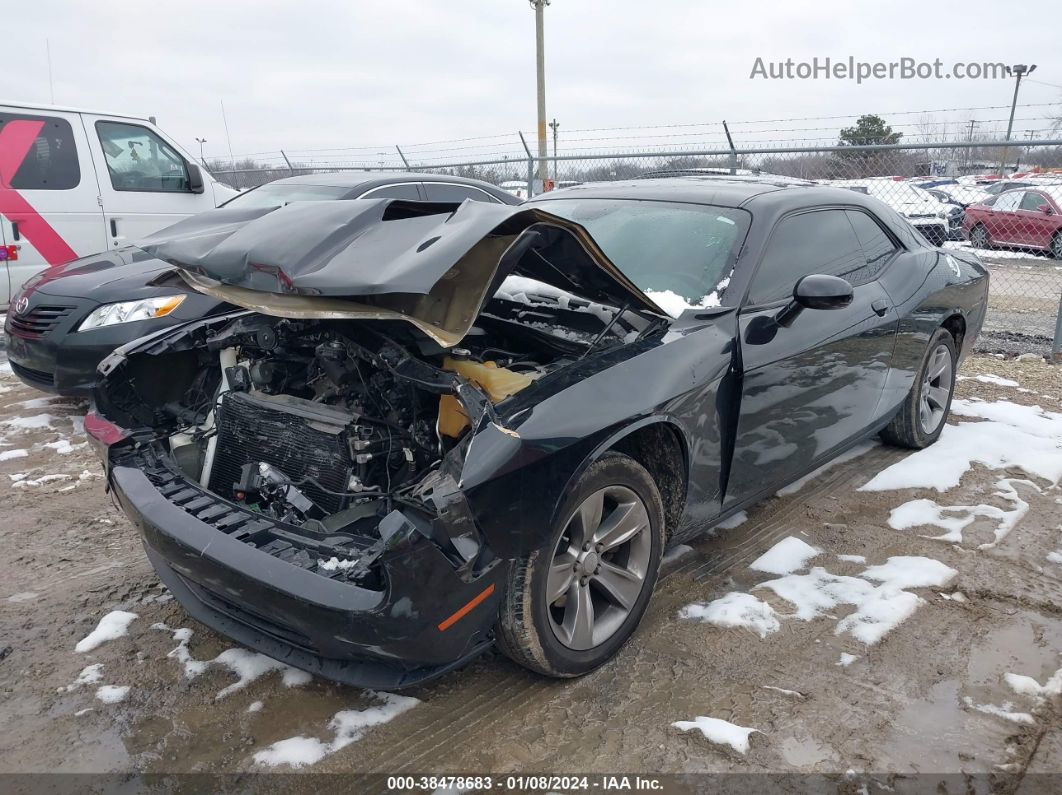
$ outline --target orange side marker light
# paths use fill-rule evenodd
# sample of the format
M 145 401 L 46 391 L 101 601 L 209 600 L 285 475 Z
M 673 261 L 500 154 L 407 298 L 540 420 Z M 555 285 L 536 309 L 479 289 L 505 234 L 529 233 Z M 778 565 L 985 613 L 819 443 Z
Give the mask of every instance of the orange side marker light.
M 444 631 L 454 624 L 481 603 L 494 592 L 495 585 L 492 583 L 485 589 L 471 600 L 443 621 L 438 624 L 438 631 Z

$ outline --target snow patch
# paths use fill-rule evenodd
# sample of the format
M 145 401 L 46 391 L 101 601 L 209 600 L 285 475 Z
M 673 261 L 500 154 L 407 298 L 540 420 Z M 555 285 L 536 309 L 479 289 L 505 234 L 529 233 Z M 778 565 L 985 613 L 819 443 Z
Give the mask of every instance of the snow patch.
M 697 303 L 691 303 L 685 298 L 670 290 L 657 291 L 653 290 L 646 290 L 645 294 L 671 317 L 678 318 L 686 311 L 690 309 L 702 309 L 721 306 L 718 292 L 714 291 L 704 296 Z
M 968 695 L 964 699 L 964 703 L 970 708 L 980 712 L 1000 717 L 1015 723 L 1030 725 L 1035 723 L 1033 716 L 1028 713 L 1014 711 L 1013 706 L 1010 702 L 1005 702 L 1001 705 L 983 704 L 976 704 Z
M 729 746 L 737 752 L 743 755 L 749 751 L 749 736 L 755 732 L 759 733 L 758 729 L 739 726 L 724 720 L 710 717 L 700 716 L 691 721 L 678 721 L 671 724 L 682 731 L 699 730 L 708 741 L 716 744 Z
M 254 763 L 268 767 L 288 766 L 294 768 L 315 764 L 323 758 L 357 741 L 371 728 L 386 723 L 420 703 L 418 699 L 382 692 L 366 691 L 366 693 L 380 701 L 380 705 L 360 710 L 346 710 L 336 713 L 328 724 L 334 733 L 333 739 L 329 742 L 306 736 L 296 736 L 279 741 L 253 754 Z
M 857 655 L 849 654 L 851 653 L 841 652 L 839 660 L 836 664 L 842 667 L 847 667 L 859 658 Z
M 1018 694 L 1030 696 L 1040 699 L 1052 696 L 1062 695 L 1062 667 L 1050 677 L 1044 685 L 1040 685 L 1037 680 L 1029 676 L 1011 673 L 1004 674 L 1004 680 L 1008 686 Z
M 258 700 L 251 703 L 248 707 L 246 712 L 253 713 L 261 711 L 264 705 L 263 701 Z
M 8 426 L 17 431 L 26 431 L 46 428 L 50 428 L 52 423 L 56 418 L 52 415 L 44 413 L 42 414 L 24 417 L 18 417 L 2 421 L 3 424 Z
M 64 688 L 59 688 L 59 692 L 70 692 L 86 684 L 95 684 L 102 680 L 103 663 L 98 663 L 84 667 L 74 682 Z
M 28 451 L 25 449 L 13 449 L 0 452 L 0 461 L 5 461 L 28 456 Z
M 1008 501 L 1012 506 L 1009 510 L 988 504 L 944 506 L 930 499 L 912 500 L 897 507 L 890 512 L 888 523 L 893 529 L 902 530 L 922 526 L 935 526 L 945 530 L 943 534 L 926 538 L 958 544 L 964 542 L 963 531 L 980 516 L 997 520 L 993 541 L 979 544 L 978 549 L 986 549 L 994 547 L 1004 540 L 1017 524 L 1028 512 L 1030 505 L 1017 494 L 1014 484 L 1020 483 L 1040 492 L 1036 484 L 1026 479 L 1007 478 L 997 482 L 995 486 L 998 490 L 992 496 Z
M 245 687 L 256 679 L 275 671 L 280 673 L 282 682 L 287 687 L 302 686 L 312 681 L 312 676 L 308 673 L 261 654 L 241 648 L 229 648 L 211 660 L 196 660 L 187 647 L 194 632 L 189 628 L 172 629 L 163 623 L 152 624 L 153 629 L 170 632 L 179 645 L 166 655 L 181 664 L 186 678 L 192 679 L 203 673 L 212 665 L 227 668 L 237 677 L 237 681 L 225 687 L 214 696 L 217 701 Z
M 96 692 L 96 698 L 101 701 L 108 704 L 118 703 L 124 700 L 127 696 L 130 690 L 130 686 L 105 685 L 98 688 Z
M 820 567 L 815 567 L 805 574 L 790 574 L 755 585 L 752 590 L 768 589 L 793 606 L 794 612 L 788 615 L 778 613 L 771 606 L 748 593 L 732 592 L 708 604 L 696 603 L 683 607 L 679 617 L 699 620 L 719 626 L 748 628 L 763 637 L 780 628 L 780 618 L 792 618 L 809 621 L 821 616 L 834 617 L 828 612 L 841 605 L 850 605 L 856 609 L 837 623 L 835 634 L 848 633 L 866 645 L 873 645 L 911 616 L 925 600 L 905 589 L 946 585 L 958 572 L 933 559 L 911 556 L 893 556 L 884 564 L 868 567 L 857 577 L 835 575 Z
M 994 385 L 1010 387 L 1020 387 L 1019 382 L 1011 379 L 989 374 L 981 374 L 974 376 L 974 380 L 984 383 L 994 384 Z
M 958 485 L 962 476 L 976 463 L 995 469 L 1016 467 L 1057 485 L 1062 476 L 1062 456 L 1058 455 L 1062 441 L 1062 413 L 1048 412 L 1037 406 L 1025 406 L 1006 401 L 989 402 L 955 399 L 950 407 L 953 414 L 982 418 L 982 422 L 962 422 L 956 425 L 946 425 L 937 442 L 931 447 L 915 452 L 880 472 L 859 490 L 876 491 L 911 488 L 932 488 L 942 493 Z
M 865 556 L 859 555 L 836 555 L 837 559 L 841 561 L 854 563 L 861 564 L 866 564 L 866 560 Z
M 8 597 L 7 601 L 17 603 L 25 602 L 34 600 L 38 595 L 38 593 L 26 591 L 28 592 L 18 592 Z
M 787 574 L 805 568 L 807 561 L 821 554 L 820 550 L 795 537 L 790 536 L 776 543 L 773 547 L 750 564 L 750 569 L 775 574 Z
M 748 516 L 746 511 L 739 511 L 726 519 L 718 523 L 714 526 L 716 529 L 727 530 L 734 529 L 747 521 Z
M 101 619 L 95 629 L 88 635 L 76 644 L 75 651 L 81 653 L 90 651 L 106 642 L 126 635 L 131 622 L 137 618 L 137 614 L 121 610 L 110 612 Z
M 358 560 L 354 559 L 349 559 L 341 560 L 334 556 L 328 560 L 318 559 L 318 568 L 327 571 L 347 570 L 354 567 L 358 564 Z
M 693 551 L 693 547 L 683 544 L 678 544 L 667 551 L 663 556 L 661 562 L 663 564 L 669 564 L 678 559 Z
M 727 628 L 739 627 L 749 629 L 764 639 L 767 635 L 780 629 L 780 623 L 777 615 L 771 606 L 748 593 L 732 592 L 707 604 L 701 603 L 690 604 L 681 609 L 679 614 L 681 618 L 691 619 Z

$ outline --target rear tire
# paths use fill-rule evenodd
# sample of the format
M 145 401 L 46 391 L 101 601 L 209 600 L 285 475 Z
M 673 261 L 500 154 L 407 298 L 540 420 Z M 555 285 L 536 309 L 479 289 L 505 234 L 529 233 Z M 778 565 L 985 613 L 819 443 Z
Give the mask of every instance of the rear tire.
M 957 364 L 957 351 L 954 339 L 946 329 L 938 328 L 931 338 L 924 359 L 916 377 L 915 382 L 897 414 L 886 428 L 881 431 L 880 436 L 887 444 L 911 449 L 922 449 L 932 444 L 939 438 L 947 419 L 954 390 Z
M 1054 259 L 1058 260 L 1062 260 L 1062 231 L 1056 232 L 1051 241 L 1050 252 Z
M 499 648 L 516 663 L 553 678 L 581 676 L 608 661 L 632 634 L 644 614 L 656 582 L 664 541 L 664 510 L 659 490 L 646 469 L 624 453 L 609 452 L 590 465 L 562 501 L 557 524 L 546 544 L 514 563 L 501 607 L 496 635 Z
M 971 229 L 970 238 L 971 245 L 975 248 L 980 249 L 988 249 L 992 247 L 991 240 L 986 227 L 982 224 L 978 224 Z

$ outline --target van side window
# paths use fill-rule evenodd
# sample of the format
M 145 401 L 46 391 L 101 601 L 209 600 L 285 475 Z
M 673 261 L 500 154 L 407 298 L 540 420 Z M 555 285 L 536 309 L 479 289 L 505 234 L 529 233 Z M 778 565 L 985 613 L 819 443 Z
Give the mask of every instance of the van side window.
M 152 131 L 139 125 L 101 121 L 95 124 L 114 190 L 119 191 L 154 192 L 191 192 L 185 161 L 176 151 Z
M 66 120 L 55 117 L 0 113 L 0 147 L 14 163 L 9 162 L 4 172 L 0 174 L 0 182 L 16 190 L 69 190 L 79 186 L 81 176 L 75 142 L 70 124 Z

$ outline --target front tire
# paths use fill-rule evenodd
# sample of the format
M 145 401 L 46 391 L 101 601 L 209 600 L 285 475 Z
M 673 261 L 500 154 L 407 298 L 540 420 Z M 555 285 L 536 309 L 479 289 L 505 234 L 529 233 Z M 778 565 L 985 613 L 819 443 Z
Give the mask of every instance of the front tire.
M 645 468 L 626 455 L 610 451 L 589 466 L 563 501 L 548 543 L 515 562 L 500 612 L 497 634 L 499 648 L 516 663 L 553 678 L 581 676 L 606 662 L 618 651 L 640 622 L 655 586 L 665 538 L 663 503 L 657 486 Z
M 939 327 L 931 338 L 923 361 L 911 390 L 898 413 L 880 435 L 886 443 L 911 449 L 922 449 L 934 443 L 939 437 L 946 422 L 954 390 L 958 357 L 954 337 L 945 329 Z

